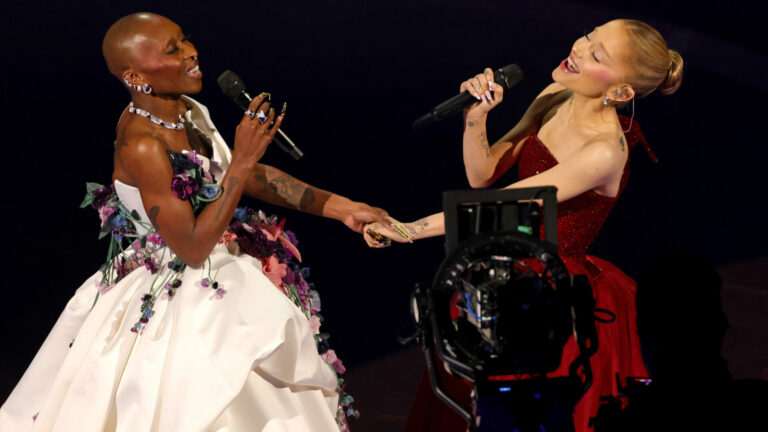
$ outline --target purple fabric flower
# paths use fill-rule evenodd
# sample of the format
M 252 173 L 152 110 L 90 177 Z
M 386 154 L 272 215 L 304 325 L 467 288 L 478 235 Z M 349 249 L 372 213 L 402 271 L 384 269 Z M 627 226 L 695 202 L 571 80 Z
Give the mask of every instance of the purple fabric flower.
M 174 175 L 171 187 L 175 196 L 180 199 L 185 200 L 194 195 L 199 190 L 203 183 L 198 179 L 194 178 L 187 173 L 182 174 Z
M 99 210 L 100 209 L 105 206 L 110 199 L 114 194 L 113 186 L 111 185 L 96 189 L 91 192 L 93 196 L 93 200 L 91 204 L 92 208 Z
M 161 236 L 156 232 L 153 232 L 147 236 L 147 242 L 154 244 L 158 246 L 162 246 L 166 244 L 165 243 Z
M 154 258 L 150 257 L 145 259 L 144 264 L 147 269 L 152 273 L 150 274 L 156 274 L 158 270 L 158 267 L 156 262 Z
M 167 152 L 169 156 L 174 174 L 181 174 L 186 172 L 189 170 L 197 170 L 201 166 L 182 153 L 168 150 Z
M 284 233 L 290 242 L 297 248 L 299 243 L 295 235 L 292 231 L 286 230 L 284 230 Z

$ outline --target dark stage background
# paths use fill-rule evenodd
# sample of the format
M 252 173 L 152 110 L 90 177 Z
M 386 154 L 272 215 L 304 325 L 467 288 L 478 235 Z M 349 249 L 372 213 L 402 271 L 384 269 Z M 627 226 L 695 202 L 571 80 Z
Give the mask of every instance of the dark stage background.
M 494 140 L 510 129 L 584 30 L 616 17 L 634 17 L 655 25 L 687 62 L 682 89 L 672 96 L 653 95 L 636 103 L 636 117 L 661 162 L 653 165 L 640 148 L 634 151 L 630 184 L 591 251 L 636 276 L 645 261 L 663 249 L 691 248 L 720 265 L 765 255 L 767 211 L 759 184 L 765 185 L 768 43 L 765 31 L 768 15 L 744 2 L 677 2 L 654 0 L 639 2 L 568 1 L 436 1 L 209 2 L 155 1 L 3 2 L 2 105 L 5 117 L 6 198 L 3 202 L 5 264 L 0 322 L 4 339 L 0 364 L 0 402 L 9 394 L 74 290 L 103 263 L 107 241 L 97 241 L 98 219 L 93 209 L 78 210 L 87 181 L 109 182 L 112 169 L 112 145 L 117 117 L 130 99 L 122 85 L 109 74 L 101 58 L 100 41 L 109 25 L 125 14 L 146 9 L 169 17 L 190 33 L 200 55 L 205 90 L 195 97 L 208 106 L 219 129 L 230 144 L 241 113 L 219 90 L 214 80 L 224 69 L 232 69 L 244 78 L 253 94 L 265 90 L 290 103 L 284 129 L 307 154 L 297 163 L 273 146 L 263 160 L 317 186 L 384 208 L 400 220 L 413 220 L 441 209 L 441 191 L 467 188 L 461 156 L 461 122 L 455 118 L 417 135 L 409 124 L 434 105 L 455 94 L 461 81 L 488 66 L 520 63 L 526 78 L 489 117 L 489 136 Z M 337 222 L 262 205 L 288 219 L 287 227 L 297 233 L 303 257 L 322 296 L 326 329 L 337 352 L 351 369 L 399 349 L 394 335 L 408 320 L 407 302 L 413 282 L 430 280 L 443 255 L 441 238 L 379 250 L 368 250 L 361 238 Z M 498 182 L 499 187 L 514 181 L 514 174 Z

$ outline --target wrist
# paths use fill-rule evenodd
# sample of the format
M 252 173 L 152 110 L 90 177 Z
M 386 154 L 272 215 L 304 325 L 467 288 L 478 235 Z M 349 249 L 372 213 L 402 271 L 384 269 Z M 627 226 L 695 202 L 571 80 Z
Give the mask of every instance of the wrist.
M 331 194 L 322 209 L 322 216 L 343 222 L 346 217 L 353 212 L 352 210 L 355 204 L 356 203 L 346 198 L 335 194 Z
M 469 111 L 465 117 L 465 123 L 467 127 L 471 127 L 484 126 L 487 118 L 487 112 L 483 112 L 478 110 Z
M 232 158 L 230 162 L 229 170 L 244 171 L 242 170 L 249 172 L 254 169 L 257 163 L 258 163 L 258 159 L 246 157 L 243 157 L 240 152 L 239 154 L 236 150 L 232 152 Z

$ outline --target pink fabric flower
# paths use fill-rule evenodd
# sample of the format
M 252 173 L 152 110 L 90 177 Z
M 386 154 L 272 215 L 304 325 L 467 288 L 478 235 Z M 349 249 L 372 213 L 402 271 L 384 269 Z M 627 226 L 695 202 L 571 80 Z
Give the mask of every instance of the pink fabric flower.
M 229 231 L 225 231 L 225 232 L 221 237 L 218 243 L 220 243 L 218 244 L 224 243 L 226 247 L 229 247 L 233 241 L 237 240 L 237 235 Z
M 102 227 L 109 217 L 111 215 L 116 211 L 116 208 L 111 206 L 105 205 L 98 209 L 99 216 L 101 221 L 101 223 Z
M 283 284 L 282 278 L 287 274 L 287 268 L 286 264 L 280 263 L 276 255 L 273 255 L 268 258 L 261 260 L 263 265 L 263 272 L 276 287 L 283 289 L 284 282 Z
M 321 322 L 319 318 L 315 315 L 310 316 L 309 324 L 311 329 L 312 329 L 313 333 L 314 334 L 318 334 L 321 326 Z
M 337 358 L 335 351 L 332 349 L 330 349 L 321 356 L 325 362 L 333 366 L 333 367 L 338 374 L 343 374 L 346 370 L 341 360 Z
M 283 228 L 285 224 L 285 218 L 278 225 L 271 225 L 261 226 L 260 229 L 265 235 L 269 241 L 278 241 L 300 262 L 302 261 L 301 256 L 297 248 L 292 244 L 288 238 L 283 232 Z

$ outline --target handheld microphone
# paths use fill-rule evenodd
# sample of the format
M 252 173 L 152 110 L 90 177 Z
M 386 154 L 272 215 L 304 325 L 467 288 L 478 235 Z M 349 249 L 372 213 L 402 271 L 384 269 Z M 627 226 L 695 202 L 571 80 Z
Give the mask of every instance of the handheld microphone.
M 249 94 L 246 90 L 245 85 L 240 77 L 230 70 L 227 70 L 218 77 L 217 82 L 226 96 L 232 99 L 242 110 L 247 110 L 253 98 Z M 303 153 L 296 145 L 282 130 L 278 129 L 274 139 L 281 149 L 297 160 L 303 157 Z
M 428 113 L 414 121 L 412 125 L 413 129 L 419 129 L 455 114 L 461 111 L 466 107 L 471 105 L 478 100 L 467 91 L 465 91 L 436 106 Z M 511 64 L 494 71 L 494 81 L 506 90 L 516 85 L 522 80 L 523 76 L 521 69 L 517 64 Z

